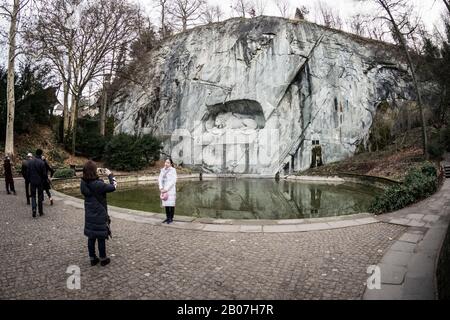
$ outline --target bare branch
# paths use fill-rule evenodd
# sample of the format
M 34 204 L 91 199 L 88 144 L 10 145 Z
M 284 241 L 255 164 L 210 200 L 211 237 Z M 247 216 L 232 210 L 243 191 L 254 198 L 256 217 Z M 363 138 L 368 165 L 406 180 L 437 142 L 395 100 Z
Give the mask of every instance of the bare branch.
M 273 1 L 278 9 L 282 17 L 287 18 L 288 18 L 291 10 L 290 0 L 273 0 Z
M 175 25 L 180 26 L 182 31 L 186 31 L 188 27 L 194 23 L 199 21 L 202 16 L 204 10 L 203 9 L 206 4 L 206 0 L 171 0 L 167 9 L 168 14 L 172 17 Z

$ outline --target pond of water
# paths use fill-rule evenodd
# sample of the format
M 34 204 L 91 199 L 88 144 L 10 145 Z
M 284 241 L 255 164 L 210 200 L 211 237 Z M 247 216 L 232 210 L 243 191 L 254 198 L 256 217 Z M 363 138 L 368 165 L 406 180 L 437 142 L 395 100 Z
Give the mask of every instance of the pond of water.
M 371 202 L 382 190 L 362 184 L 350 183 L 329 184 L 281 180 L 277 182 L 272 179 L 224 179 L 219 179 L 199 181 L 186 181 L 178 180 L 177 185 L 177 197 L 175 214 L 177 215 L 223 219 L 296 219 L 326 217 L 366 212 Z M 164 213 L 159 196 L 158 186 L 156 182 L 151 182 L 146 184 L 121 184 L 116 192 L 108 194 L 108 205 L 150 212 Z M 64 191 L 70 195 L 82 198 L 79 188 Z

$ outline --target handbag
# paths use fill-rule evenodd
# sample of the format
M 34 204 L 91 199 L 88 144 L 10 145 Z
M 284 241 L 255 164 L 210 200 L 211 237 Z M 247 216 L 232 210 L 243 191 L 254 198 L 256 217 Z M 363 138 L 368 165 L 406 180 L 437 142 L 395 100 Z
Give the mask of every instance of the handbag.
M 169 195 L 168 196 L 168 192 L 161 192 L 160 197 L 161 200 L 165 201 L 167 200 Z
M 169 197 L 168 192 L 161 192 L 160 195 L 160 199 L 164 201 L 166 201 L 168 198 Z M 165 172 L 163 176 L 163 180 L 165 180 L 169 171 Z

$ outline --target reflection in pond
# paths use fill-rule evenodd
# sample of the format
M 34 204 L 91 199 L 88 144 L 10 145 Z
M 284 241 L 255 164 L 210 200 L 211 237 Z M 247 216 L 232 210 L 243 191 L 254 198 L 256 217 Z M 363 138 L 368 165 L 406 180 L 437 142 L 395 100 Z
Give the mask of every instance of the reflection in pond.
M 311 183 L 292 181 L 281 181 L 277 182 L 271 179 L 217 179 L 202 181 L 177 181 L 177 192 L 176 215 L 217 218 L 218 219 L 295 219 L 325 217 L 366 212 L 372 200 L 381 190 L 366 185 L 349 183 L 335 184 Z M 157 183 L 145 184 L 136 184 L 120 185 L 118 191 L 107 196 L 109 205 L 151 212 L 164 213 L 160 203 Z M 81 197 L 77 188 L 66 193 Z

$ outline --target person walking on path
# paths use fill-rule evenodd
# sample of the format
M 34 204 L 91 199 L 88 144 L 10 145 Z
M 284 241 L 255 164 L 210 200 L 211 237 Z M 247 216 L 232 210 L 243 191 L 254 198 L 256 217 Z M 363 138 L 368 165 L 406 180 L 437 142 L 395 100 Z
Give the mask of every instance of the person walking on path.
M 27 205 L 30 205 L 30 182 L 28 179 L 27 173 L 28 165 L 28 164 L 31 159 L 32 161 L 33 155 L 30 153 L 27 154 L 27 159 L 23 160 L 21 169 L 21 173 L 24 179 L 25 183 L 25 188 L 27 201 Z
M 174 168 L 172 159 L 169 158 L 165 160 L 164 168 L 161 169 L 158 181 L 159 185 L 160 192 L 160 197 L 162 201 L 162 206 L 165 206 L 166 218 L 163 222 L 169 224 L 173 222 L 174 214 L 175 210 L 176 196 L 176 184 L 177 176 L 176 169 Z
M 4 160 L 4 168 L 5 182 L 7 194 L 11 194 L 11 191 L 15 196 L 16 194 L 13 177 L 11 164 L 10 157 L 8 156 L 6 156 Z
M 106 254 L 106 241 L 111 235 L 109 224 L 110 220 L 107 209 L 107 201 L 106 194 L 115 191 L 117 187 L 116 180 L 110 170 L 104 168 L 104 172 L 108 177 L 110 183 L 106 183 L 99 178 L 96 164 L 89 159 L 84 166 L 83 171 L 83 175 L 80 186 L 80 190 L 84 197 L 85 219 L 84 235 L 88 237 L 88 249 L 91 266 L 96 266 L 99 262 L 103 267 L 110 263 L 110 259 Z M 95 247 L 96 241 L 98 244 L 99 258 L 97 257 Z
M 43 188 L 47 195 L 50 201 L 50 205 L 53 205 L 53 201 L 52 196 L 50 191 L 51 187 L 51 182 L 49 178 L 48 177 L 48 172 L 50 172 L 50 177 L 52 178 L 55 172 L 48 163 L 45 157 L 43 155 L 42 159 L 44 162 L 46 169 L 46 178 L 43 183 Z
M 42 159 L 43 151 L 39 148 L 36 153 L 34 158 L 28 162 L 27 173 L 28 180 L 30 183 L 31 194 L 32 204 L 32 216 L 36 218 L 36 210 L 37 208 L 40 216 L 44 215 L 43 208 L 43 202 L 44 198 L 43 189 L 43 183 L 47 176 L 45 164 Z M 38 200 L 36 204 L 36 193 L 37 193 Z

